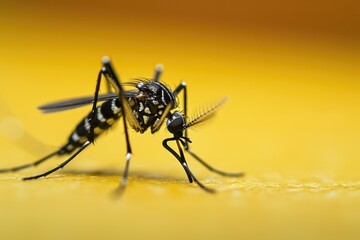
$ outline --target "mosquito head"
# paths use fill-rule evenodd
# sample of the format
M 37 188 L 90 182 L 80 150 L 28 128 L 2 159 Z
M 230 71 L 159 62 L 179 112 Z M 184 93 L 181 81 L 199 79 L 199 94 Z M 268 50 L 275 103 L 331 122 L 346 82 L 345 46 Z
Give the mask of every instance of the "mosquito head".
M 167 127 L 168 131 L 178 137 L 180 137 L 183 135 L 183 131 L 186 125 L 184 116 L 179 112 L 177 111 L 175 111 L 169 118 L 167 122 Z

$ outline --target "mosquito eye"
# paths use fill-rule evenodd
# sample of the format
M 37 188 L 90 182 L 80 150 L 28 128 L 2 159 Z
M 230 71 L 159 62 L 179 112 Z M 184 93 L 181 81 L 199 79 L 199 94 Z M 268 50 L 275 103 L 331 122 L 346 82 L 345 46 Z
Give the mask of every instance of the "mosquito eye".
M 167 123 L 167 127 L 168 131 L 174 134 L 177 133 L 181 132 L 185 123 L 184 117 L 178 112 L 175 112 L 169 119 Z

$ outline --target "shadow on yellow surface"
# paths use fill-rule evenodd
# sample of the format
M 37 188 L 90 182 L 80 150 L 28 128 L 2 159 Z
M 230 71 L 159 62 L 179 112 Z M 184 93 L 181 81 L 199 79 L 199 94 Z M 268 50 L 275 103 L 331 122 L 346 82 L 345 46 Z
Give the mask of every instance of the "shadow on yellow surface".
M 40 167 L 22 172 L 0 175 L 0 232 L 3 239 L 145 239 L 359 239 L 360 216 L 359 169 L 360 150 L 360 88 L 358 19 L 351 1 L 346 4 L 303 2 L 296 6 L 282 1 L 243 4 L 233 1 L 226 1 L 219 5 L 214 2 L 184 2 L 172 7 L 165 1 L 158 0 L 150 3 L 121 3 L 114 5 L 110 1 L 42 2 L 1 4 L 0 25 L 2 33 L 0 40 L 1 91 L 0 118 L 0 169 L 30 162 L 48 153 L 65 142 L 72 129 L 89 111 L 89 107 L 53 114 L 42 114 L 35 108 L 41 104 L 61 99 L 93 94 L 101 57 L 107 54 L 111 56 L 117 71 L 124 82 L 134 77 L 151 77 L 156 63 L 164 63 L 165 71 L 162 79 L 173 88 L 182 81 L 186 81 L 189 88 L 189 113 L 226 95 L 230 99 L 211 121 L 190 131 L 192 149 L 213 166 L 223 170 L 247 173 L 244 178 L 224 178 L 211 173 L 187 156 L 192 171 L 205 185 L 219 190 L 216 195 L 206 194 L 195 185 L 189 183 L 180 165 L 160 144 L 163 139 L 170 136 L 165 129 L 155 135 L 130 133 L 134 153 L 130 169 L 129 185 L 124 196 L 114 201 L 110 195 L 118 184 L 123 171 L 125 150 L 122 125 L 118 126 L 101 138 L 63 170 L 39 181 L 21 182 L 22 177 L 40 173 L 57 165 L 63 158 L 49 161 Z

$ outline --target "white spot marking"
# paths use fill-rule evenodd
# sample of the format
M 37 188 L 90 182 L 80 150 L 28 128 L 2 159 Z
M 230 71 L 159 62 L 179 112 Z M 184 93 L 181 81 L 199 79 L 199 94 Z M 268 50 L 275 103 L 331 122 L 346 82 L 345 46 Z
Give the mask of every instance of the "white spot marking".
M 101 110 L 100 106 L 97 110 L 97 116 L 98 120 L 102 122 L 106 122 L 106 120 L 102 113 L 101 114 Z
M 158 115 L 162 115 L 163 111 L 161 109 L 159 112 L 158 110 Z
M 120 112 L 120 108 L 117 107 L 115 103 L 116 99 L 113 99 L 111 104 L 111 108 L 113 113 L 116 114 Z
M 158 107 L 159 109 L 164 108 L 164 105 L 159 105 Z
M 155 122 L 154 122 L 153 126 L 155 126 L 159 120 L 159 118 L 156 118 Z
M 143 116 L 144 123 L 147 124 L 147 123 L 149 119 L 149 117 L 147 116 Z
M 149 108 L 147 106 L 145 109 L 145 113 L 150 114 L 151 114 L 151 112 Z
M 85 118 L 84 125 L 85 128 L 88 132 L 90 130 L 90 126 L 88 118 Z
M 143 111 L 144 107 L 142 102 L 138 103 L 140 104 L 139 110 L 140 112 Z
M 131 153 L 127 153 L 126 156 L 126 161 L 130 161 L 131 157 Z
M 79 135 L 75 132 L 74 132 L 71 137 L 74 142 L 76 142 L 80 140 L 80 139 Z

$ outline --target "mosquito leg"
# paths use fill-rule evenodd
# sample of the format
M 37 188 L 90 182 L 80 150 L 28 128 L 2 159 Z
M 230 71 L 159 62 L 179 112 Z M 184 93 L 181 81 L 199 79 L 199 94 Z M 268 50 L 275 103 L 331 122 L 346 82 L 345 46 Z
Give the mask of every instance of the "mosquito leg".
M 91 142 L 90 141 L 86 141 L 80 148 L 65 161 L 58 166 L 42 174 L 37 175 L 29 177 L 26 177 L 22 179 L 25 180 L 32 180 L 37 179 L 43 177 L 45 177 L 50 174 L 64 167 L 65 166 L 72 160 L 88 146 L 89 146 Z
M 113 89 L 109 81 L 106 81 L 107 93 L 113 93 Z M 103 72 L 105 69 L 106 68 L 103 68 Z
M 103 67 L 98 74 L 95 91 L 93 100 L 93 104 L 89 120 L 90 125 L 90 129 L 88 135 L 88 140 L 93 143 L 94 143 L 95 135 L 94 136 L 95 123 L 94 118 L 95 120 L 95 113 L 97 106 L 99 90 L 100 90 L 101 78 L 101 77 L 105 70 Z
M 185 151 L 187 152 L 199 162 L 209 170 L 213 172 L 223 176 L 236 177 L 240 177 L 244 175 L 244 173 L 228 173 L 217 169 L 211 166 L 204 161 L 199 157 L 192 151 L 191 152 L 190 147 L 186 140 L 183 144 Z M 183 107 L 184 111 L 184 115 L 187 116 L 187 91 L 186 84 L 187 83 L 183 82 L 172 92 L 175 96 L 179 94 L 182 90 L 183 92 L 183 97 L 184 105 Z M 189 139 L 188 138 L 188 132 L 186 127 L 185 129 L 185 138 Z
M 106 87 L 107 93 L 113 93 L 114 92 L 110 82 L 108 81 L 106 81 Z M 101 71 L 102 73 L 106 73 L 106 71 L 105 67 L 102 67 Z
M 116 92 L 119 96 L 121 105 L 121 110 L 123 117 L 123 123 L 125 135 L 126 145 L 126 163 L 125 168 L 121 182 L 119 188 L 117 189 L 117 193 L 121 193 L 124 191 L 128 181 L 129 168 L 132 152 L 129 135 L 127 125 L 128 120 L 130 124 L 135 130 L 140 131 L 141 129 L 139 123 L 133 114 L 125 95 L 125 92 L 114 70 L 108 57 L 104 57 L 102 60 L 103 65 L 102 72 L 106 79 L 112 86 Z
M 44 162 L 52 157 L 56 155 L 60 155 L 62 149 L 60 149 L 56 151 L 36 161 L 32 163 L 19 166 L 5 169 L 0 169 L 0 173 L 10 172 L 14 172 L 25 169 L 32 167 L 34 167 Z
M 95 89 L 92 108 L 89 121 L 90 125 L 90 128 L 88 136 L 88 140 L 93 143 L 94 143 L 94 141 L 95 135 L 94 137 L 95 122 L 92 120 L 95 119 L 97 104 L 100 90 L 102 75 L 103 75 L 106 77 L 107 81 L 106 80 L 108 94 L 109 93 L 112 93 L 112 88 L 111 81 L 108 80 L 108 76 L 109 74 L 108 70 L 104 65 L 99 72 L 98 75 Z
M 163 70 L 163 65 L 161 64 L 157 64 L 155 67 L 155 71 L 153 79 L 153 81 L 158 82 L 159 82 L 161 74 L 162 74 Z
M 183 161 L 183 166 L 187 168 L 191 175 L 194 181 L 204 190 L 208 192 L 213 193 L 216 191 L 212 189 L 205 186 L 199 181 L 196 178 L 191 172 L 185 160 L 185 157 L 182 149 L 179 143 L 179 141 L 177 138 L 176 142 L 180 153 L 181 158 Z
M 214 189 L 210 188 L 209 188 L 204 185 L 199 181 L 196 179 L 194 175 L 192 175 L 193 179 L 198 185 L 200 188 L 207 192 L 212 193 L 216 193 L 216 191 Z
M 170 138 L 163 140 L 163 147 L 167 149 L 173 156 L 175 156 L 180 163 L 183 167 L 186 173 L 190 183 L 194 182 L 193 181 L 192 175 L 188 167 L 187 166 L 185 159 L 180 157 L 171 147 L 169 147 L 167 143 L 170 141 L 174 141 L 177 139 L 175 138 Z
M 192 151 L 188 148 L 187 149 L 185 148 L 186 151 L 199 162 L 209 170 L 222 176 L 233 177 L 240 177 L 244 176 L 244 174 L 243 172 L 237 173 L 230 173 L 219 170 L 211 166 L 207 163 L 204 161 L 199 157 Z
M 213 193 L 216 191 L 212 189 L 207 187 L 204 185 L 199 181 L 197 179 L 192 173 L 189 168 L 187 164 L 182 150 L 177 138 L 169 138 L 169 139 L 165 139 L 163 142 L 163 146 L 171 153 L 175 156 L 180 163 L 184 169 L 189 179 L 189 180 L 191 184 L 194 180 L 196 182 L 201 189 L 205 190 L 206 192 Z M 180 155 L 176 153 L 173 149 L 168 146 L 167 142 L 172 141 L 173 141 L 175 140 L 179 149 Z
M 183 91 L 183 111 L 185 116 L 187 117 L 187 93 L 186 82 L 181 82 L 179 86 L 173 91 L 173 93 L 175 97 L 181 92 L 179 91 Z M 188 138 L 188 131 L 186 127 L 185 130 L 185 137 Z M 185 143 L 185 149 L 188 149 L 189 147 L 187 143 Z

